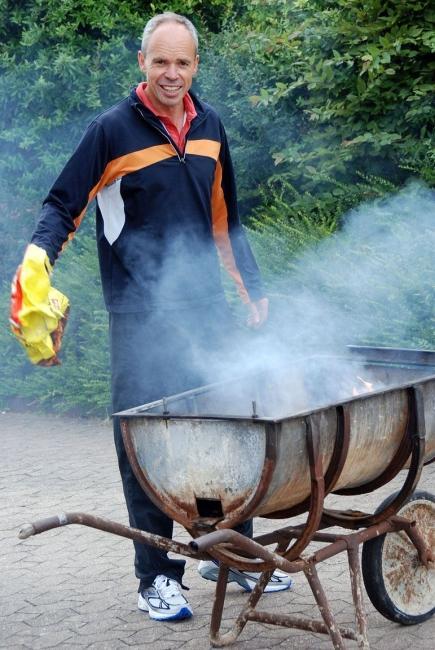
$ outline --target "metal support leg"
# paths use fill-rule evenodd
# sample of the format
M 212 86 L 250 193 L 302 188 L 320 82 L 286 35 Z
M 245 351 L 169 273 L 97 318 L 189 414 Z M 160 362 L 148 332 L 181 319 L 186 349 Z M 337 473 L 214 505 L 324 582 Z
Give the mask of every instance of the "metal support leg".
M 222 635 L 218 635 L 221 622 L 224 601 L 229 568 L 221 565 L 215 595 L 215 600 L 212 613 L 212 619 L 210 627 L 210 642 L 213 647 L 222 647 L 230 645 L 236 640 L 244 628 L 255 608 L 273 572 L 269 571 L 263 572 L 258 582 L 250 595 L 246 604 L 242 609 L 235 622 L 232 629 Z
M 310 563 L 304 571 L 323 619 L 328 629 L 334 650 L 346 650 L 341 634 L 322 587 L 314 564 Z
M 226 592 L 229 567 L 222 564 L 220 564 L 218 578 L 215 591 L 215 595 L 211 617 L 210 628 L 210 637 L 212 645 L 217 645 L 213 642 L 217 642 L 220 638 L 218 634 L 220 628 Z
M 363 600 L 363 594 L 362 579 L 359 561 L 359 556 L 358 547 L 354 546 L 347 549 L 348 557 L 352 595 L 355 611 L 355 619 L 357 634 L 357 641 L 358 647 L 366 650 L 370 648 L 367 633 L 367 620 Z

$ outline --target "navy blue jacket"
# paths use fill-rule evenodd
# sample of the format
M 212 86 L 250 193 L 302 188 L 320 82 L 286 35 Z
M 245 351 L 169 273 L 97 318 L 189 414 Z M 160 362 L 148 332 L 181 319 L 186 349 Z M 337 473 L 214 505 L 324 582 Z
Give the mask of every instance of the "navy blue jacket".
M 48 194 L 32 242 L 44 248 L 53 263 L 69 238 L 74 234 L 90 202 L 97 199 L 97 240 L 104 298 L 109 312 L 137 312 L 155 308 L 176 309 L 222 300 L 223 294 L 218 253 L 224 266 L 236 282 L 240 296 L 245 302 L 258 300 L 264 295 L 259 272 L 238 216 L 234 175 L 224 128 L 216 112 L 191 94 L 197 113 L 190 126 L 184 151 L 179 151 L 159 120 L 142 104 L 133 90 L 130 96 L 97 117 L 88 127 L 75 151 Z

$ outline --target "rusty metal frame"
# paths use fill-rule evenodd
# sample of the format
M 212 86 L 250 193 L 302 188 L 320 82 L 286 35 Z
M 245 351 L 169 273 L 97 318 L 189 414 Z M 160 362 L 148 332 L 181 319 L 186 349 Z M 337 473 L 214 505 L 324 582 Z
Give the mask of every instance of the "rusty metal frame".
M 306 434 L 307 450 L 310 468 L 311 486 L 309 510 L 308 516 L 301 537 L 289 548 L 285 551 L 284 556 L 289 560 L 296 559 L 309 543 L 319 526 L 322 517 L 325 494 L 325 483 L 323 473 L 323 466 L 320 451 L 320 431 L 319 414 L 314 414 L 306 417 Z
M 256 489 L 253 493 L 250 499 L 242 510 L 237 510 L 237 521 L 241 517 L 243 521 L 249 519 L 257 506 L 263 498 L 268 488 L 277 463 L 277 450 L 278 440 L 282 424 L 274 422 L 266 422 L 265 425 L 266 440 L 265 459 L 259 482 Z M 218 527 L 227 527 L 229 528 L 238 523 L 233 521 L 230 516 L 225 522 L 219 522 Z
M 322 520 L 327 526 L 336 525 L 353 529 L 371 526 L 383 521 L 397 513 L 414 491 L 418 483 L 424 464 L 424 457 L 426 433 L 424 410 L 424 401 L 421 386 L 417 385 L 409 389 L 413 394 L 410 404 L 414 405 L 412 418 L 408 418 L 414 425 L 406 428 L 407 434 L 410 438 L 411 454 L 410 465 L 404 483 L 395 498 L 381 511 L 374 514 L 370 514 L 354 511 L 345 512 L 325 509 Z M 337 494 L 343 493 L 337 490 Z
M 333 489 L 339 478 L 347 458 L 350 442 L 350 418 L 348 405 L 344 404 L 336 405 L 336 416 L 337 420 L 336 431 L 333 450 L 329 464 L 324 477 L 324 496 L 328 495 Z M 304 513 L 309 509 L 311 496 L 309 496 L 301 503 L 289 508 L 262 515 L 262 517 L 273 519 L 290 518 Z
M 115 522 L 106 518 L 81 512 L 60 513 L 60 514 L 33 522 L 22 527 L 19 533 L 19 538 L 23 539 L 60 527 L 73 524 L 82 525 L 129 539 L 138 542 L 160 548 L 165 551 L 177 553 L 198 559 L 200 554 L 192 550 L 190 546 L 185 544 Z
M 309 462 L 311 482 L 311 489 L 309 501 L 309 509 L 307 519 L 301 534 L 292 546 L 288 547 L 289 540 L 279 546 L 279 553 L 288 560 L 296 559 L 308 545 L 319 526 L 322 518 L 325 492 L 322 461 L 320 451 L 320 432 L 319 413 L 305 417 L 307 451 Z M 253 561 L 245 556 L 241 562 L 231 551 L 231 547 L 224 550 L 218 549 L 210 550 L 210 554 L 218 561 L 226 563 L 230 560 L 231 564 L 241 570 L 249 570 L 262 571 L 267 570 L 268 565 L 263 563 L 259 567 L 257 561 Z
M 254 540 L 240 540 L 244 553 L 248 547 L 254 556 L 270 560 L 258 583 L 237 616 L 231 629 L 221 635 L 220 630 L 228 576 L 230 565 L 221 564 L 215 594 L 210 627 L 210 639 L 212 647 L 225 647 L 231 645 L 238 638 L 248 621 L 253 621 L 320 633 L 329 634 L 333 648 L 337 650 L 345 650 L 344 639 L 351 639 L 357 642 L 357 648 L 368 649 L 367 620 L 363 600 L 362 576 L 359 561 L 359 546 L 369 540 L 389 532 L 405 531 L 416 548 L 420 559 L 425 563 L 431 556 L 421 536 L 410 521 L 401 517 L 392 517 L 377 525 L 373 525 L 360 532 L 341 535 L 319 532 L 311 540 L 328 544 L 305 559 L 300 558 L 291 562 L 276 554 L 268 551 Z M 322 621 L 295 615 L 276 614 L 255 609 L 271 574 L 271 566 L 275 568 L 280 568 L 290 573 L 303 572 L 308 582 L 322 617 Z M 316 565 L 342 552 L 347 552 L 352 598 L 355 614 L 355 629 L 338 626 L 317 574 Z M 189 543 L 192 549 L 202 552 L 209 551 L 214 545 L 229 542 L 238 543 L 241 536 L 233 531 L 223 530 L 205 536 Z M 276 531 L 275 536 L 287 532 L 289 537 L 300 537 L 302 533 L 301 527 L 289 528 Z M 270 541 L 270 533 L 260 539 L 266 543 Z M 261 546 L 259 553 L 254 550 L 256 546 Z
M 349 488 L 345 488 L 335 491 L 335 494 L 347 496 L 365 494 L 373 491 L 384 485 L 393 479 L 403 467 L 411 453 L 412 447 L 412 436 L 416 429 L 416 397 L 414 388 L 408 388 L 407 392 L 408 410 L 407 421 L 403 437 L 393 458 L 383 472 L 377 477 L 371 481 L 360 486 Z
M 220 565 L 210 625 L 210 640 L 213 647 L 223 647 L 235 642 L 249 620 L 319 633 L 329 634 L 333 648 L 337 650 L 345 650 L 344 639 L 356 640 L 359 649 L 368 649 L 367 622 L 363 603 L 361 574 L 358 549 L 362 543 L 386 533 L 404 530 L 417 550 L 420 559 L 425 565 L 434 558 L 413 522 L 401 517 L 396 516 L 358 532 L 340 535 L 318 531 L 311 536 L 311 540 L 327 544 L 306 558 L 299 557 L 291 561 L 281 554 L 291 538 L 304 539 L 304 526 L 288 527 L 252 540 L 230 529 L 217 530 L 184 544 L 132 528 L 104 518 L 80 512 L 73 512 L 47 518 L 24 526 L 19 533 L 21 540 L 68 524 L 80 524 L 196 559 L 209 559 L 219 547 L 226 559 Z M 313 619 L 296 615 L 276 614 L 256 609 L 272 572 L 277 567 L 289 573 L 304 572 L 323 620 Z M 355 613 L 355 629 L 338 626 L 317 573 L 316 564 L 347 551 L 352 597 Z M 235 565 L 239 566 L 246 560 L 245 553 L 267 568 L 262 570 L 262 576 L 238 615 L 231 629 L 221 635 L 220 630 L 229 569 Z M 275 552 L 264 547 L 277 539 L 282 552 Z

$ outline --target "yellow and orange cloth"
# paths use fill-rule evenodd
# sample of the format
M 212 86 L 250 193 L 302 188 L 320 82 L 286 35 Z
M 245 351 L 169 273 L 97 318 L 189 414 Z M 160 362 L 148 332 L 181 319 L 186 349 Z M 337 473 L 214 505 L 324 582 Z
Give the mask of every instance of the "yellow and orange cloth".
M 52 268 L 45 250 L 31 243 L 27 248 L 22 263 L 18 268 L 12 282 L 10 319 L 12 331 L 24 347 L 32 363 L 42 365 L 58 365 L 60 361 L 57 355 L 61 346 L 61 342 L 69 310 L 69 299 L 50 284 L 50 276 Z

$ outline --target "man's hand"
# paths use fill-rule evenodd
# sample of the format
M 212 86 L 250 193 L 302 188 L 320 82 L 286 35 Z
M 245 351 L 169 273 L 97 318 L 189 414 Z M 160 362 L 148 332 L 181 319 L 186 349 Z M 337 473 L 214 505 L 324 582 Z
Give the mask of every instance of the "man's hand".
M 26 250 L 22 264 L 19 266 L 12 282 L 11 293 L 10 321 L 12 331 L 26 351 L 31 363 L 48 366 L 61 364 L 57 355 L 61 346 L 61 341 L 69 310 L 69 301 L 63 294 L 51 286 L 50 281 L 51 266 L 46 251 L 31 243 Z
M 248 304 L 249 314 L 247 320 L 247 326 L 253 329 L 257 329 L 261 327 L 268 318 L 268 313 L 269 303 L 268 298 L 263 298 L 255 302 L 251 302 Z

